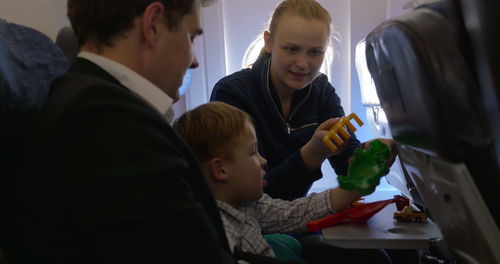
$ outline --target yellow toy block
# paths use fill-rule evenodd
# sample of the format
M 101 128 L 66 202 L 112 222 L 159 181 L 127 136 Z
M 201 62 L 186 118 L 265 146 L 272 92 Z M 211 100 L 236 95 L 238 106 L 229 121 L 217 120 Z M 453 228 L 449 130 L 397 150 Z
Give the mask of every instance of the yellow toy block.
M 343 127 L 347 127 L 350 131 L 355 132 L 357 129 L 350 122 L 351 119 L 354 119 L 361 127 L 364 123 L 360 119 L 355 113 L 351 113 L 350 115 L 342 117 L 335 125 L 330 128 L 330 132 L 323 138 L 323 141 L 331 150 L 336 151 L 345 144 L 350 137 L 349 132 Z

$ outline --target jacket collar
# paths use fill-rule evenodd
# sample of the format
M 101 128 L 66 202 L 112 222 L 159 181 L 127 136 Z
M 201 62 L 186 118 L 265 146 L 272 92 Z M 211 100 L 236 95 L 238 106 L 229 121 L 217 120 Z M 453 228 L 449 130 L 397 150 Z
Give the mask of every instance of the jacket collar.
M 121 84 L 146 101 L 158 111 L 164 115 L 171 106 L 174 100 L 170 97 L 158 87 L 148 80 L 133 70 L 118 62 L 91 52 L 81 51 L 78 55 L 78 57 L 86 59 L 97 65 L 108 73 L 121 83 Z
M 257 86 L 261 88 L 260 91 L 261 94 L 270 108 L 275 110 L 284 122 L 287 123 L 283 116 L 281 109 L 281 103 L 278 98 L 275 90 L 270 84 L 270 76 L 271 54 L 266 52 L 262 52 L 259 56 L 254 64 L 253 63 L 252 69 L 254 76 L 254 78 L 257 82 Z M 294 97 L 293 108 L 289 118 L 290 120 L 293 116 L 293 115 L 303 102 L 306 101 L 309 96 L 312 89 L 312 83 L 305 88 L 299 91 L 295 92 Z
M 131 94 L 135 97 L 142 101 L 153 109 L 159 114 L 166 119 L 165 113 L 161 111 L 153 104 L 145 98 L 127 87 L 114 76 L 112 75 L 100 66 L 86 58 L 76 57 L 68 73 L 73 74 L 85 74 L 96 78 L 103 79 L 114 84 L 116 86 Z M 170 119 L 166 121 L 170 123 Z M 51 89 L 51 93 L 53 92 Z

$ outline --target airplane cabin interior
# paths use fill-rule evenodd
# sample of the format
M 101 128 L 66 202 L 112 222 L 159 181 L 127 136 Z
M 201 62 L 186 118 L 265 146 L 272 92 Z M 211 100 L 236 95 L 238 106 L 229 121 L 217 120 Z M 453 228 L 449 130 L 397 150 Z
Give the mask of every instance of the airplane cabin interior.
M 372 201 L 391 198 L 396 194 L 408 198 L 415 208 L 428 213 L 429 223 L 436 228 L 438 236 L 424 238 L 424 247 L 413 247 L 405 239 L 404 227 L 411 231 L 417 225 L 398 226 L 392 218 L 383 220 L 393 227 L 399 227 L 402 233 L 390 235 L 385 245 L 375 237 L 358 244 L 366 248 L 382 248 L 387 247 L 418 250 L 427 254 L 417 263 L 500 264 L 500 177 L 500 18 L 500 0 L 317 0 L 332 13 L 336 33 L 321 70 L 337 90 L 346 113 L 357 113 L 366 124 L 355 133 L 361 141 L 380 137 L 391 138 L 399 143 L 397 160 L 375 193 L 367 198 Z M 182 98 L 173 107 L 175 118 L 184 112 L 209 101 L 211 89 L 220 78 L 250 65 L 258 55 L 263 44 L 262 31 L 270 13 L 280 0 L 218 0 L 215 4 L 202 10 L 204 34 L 194 45 L 200 66 L 187 72 L 181 90 Z M 29 105 L 30 116 L 42 104 L 45 93 L 35 95 L 17 91 L 23 86 L 11 78 L 10 59 L 5 51 L 12 43 L 0 31 L 0 142 L 5 146 L 0 148 L 0 166 L 8 169 L 1 173 L 2 178 L 9 178 L 4 172 L 15 174 L 14 163 L 22 167 L 10 138 L 23 136 L 13 129 L 22 130 L 25 124 L 13 122 L 14 118 L 25 118 L 26 112 L 17 112 L 15 117 L 11 114 L 16 105 Z M 78 44 L 65 16 L 65 0 L 28 1 L 9 0 L 0 2 L 0 19 L 35 29 L 57 43 L 69 61 L 76 56 Z M 324 178 L 313 185 L 311 191 L 320 191 L 336 185 L 335 174 L 327 163 L 322 167 Z M 14 100 L 36 100 L 31 105 Z M 2 188 L 8 188 L 8 181 L 3 180 Z M 348 247 L 357 247 L 355 241 Z

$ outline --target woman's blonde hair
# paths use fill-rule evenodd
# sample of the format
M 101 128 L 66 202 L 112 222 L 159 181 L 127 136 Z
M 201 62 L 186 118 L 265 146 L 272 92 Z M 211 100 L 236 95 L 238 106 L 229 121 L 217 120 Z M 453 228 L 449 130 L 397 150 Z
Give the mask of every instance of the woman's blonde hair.
M 322 6 L 314 0 L 284 0 L 276 7 L 274 12 L 269 23 L 269 32 L 273 35 L 282 16 L 286 13 L 300 16 L 307 19 L 316 19 L 323 22 L 328 25 L 329 35 L 331 32 L 332 18 L 328 11 Z

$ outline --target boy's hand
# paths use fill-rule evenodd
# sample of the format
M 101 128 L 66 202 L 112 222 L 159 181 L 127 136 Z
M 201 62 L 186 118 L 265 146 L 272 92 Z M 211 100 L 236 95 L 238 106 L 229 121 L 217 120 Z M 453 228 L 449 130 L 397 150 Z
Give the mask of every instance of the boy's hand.
M 365 149 L 369 149 L 370 147 L 370 143 L 374 141 L 375 140 L 377 140 L 385 144 L 390 150 L 390 155 L 387 162 L 389 167 L 391 167 L 395 161 L 396 158 L 398 153 L 398 143 L 395 141 L 391 139 L 381 138 L 376 138 L 378 139 L 373 139 L 366 142 L 362 143 L 361 148 Z
M 366 142 L 362 143 L 361 148 L 365 149 L 369 149 L 370 147 L 370 145 L 369 144 L 375 140 L 378 140 L 383 143 L 388 147 L 389 147 L 391 153 L 389 158 L 388 161 L 388 166 L 391 167 L 395 160 L 397 156 L 398 152 L 398 143 L 395 141 L 391 139 L 381 138 L 376 138 L 378 139 L 373 139 Z
M 394 141 L 387 139 L 377 139 L 363 144 L 362 149 L 357 149 L 353 159 L 351 161 L 347 176 L 338 175 L 337 179 L 338 179 L 340 187 L 346 190 L 355 190 L 364 195 L 372 193 L 380 182 L 380 178 L 388 173 L 390 167 L 394 161 L 397 150 L 397 146 Z M 388 146 L 392 146 L 391 150 Z

